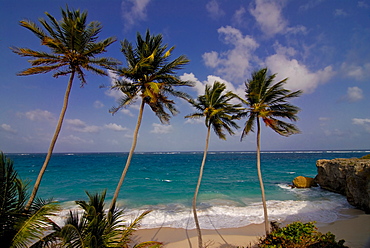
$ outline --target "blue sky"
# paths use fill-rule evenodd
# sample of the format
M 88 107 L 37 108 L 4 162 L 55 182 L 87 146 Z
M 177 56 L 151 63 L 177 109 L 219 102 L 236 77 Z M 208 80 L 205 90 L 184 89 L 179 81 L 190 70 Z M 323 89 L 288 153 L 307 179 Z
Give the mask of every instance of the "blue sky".
M 243 96 L 245 81 L 250 78 L 251 72 L 267 66 L 271 73 L 277 73 L 277 80 L 289 77 L 286 87 L 292 90 L 303 90 L 304 94 L 292 102 L 301 108 L 297 125 L 302 133 L 288 137 L 282 137 L 266 128 L 262 129 L 262 150 L 370 149 L 370 2 L 349 0 L 254 0 L 250 1 L 228 0 L 186 0 L 182 1 L 164 0 L 96 0 L 52 1 L 0 0 L 0 46 L 1 54 L 0 64 L 0 149 L 6 153 L 15 152 L 46 152 L 59 115 L 68 77 L 54 78 L 49 74 L 20 77 L 15 74 L 28 67 L 28 62 L 10 51 L 10 46 L 25 47 L 37 50 L 44 50 L 36 36 L 17 23 L 24 18 L 37 22 L 38 17 L 44 17 L 45 10 L 60 20 L 60 8 L 67 5 L 72 9 L 88 10 L 88 21 L 98 20 L 104 26 L 99 38 L 114 36 L 118 39 L 104 55 L 116 58 L 124 62 L 124 58 L 120 50 L 120 41 L 125 38 L 134 43 L 137 31 L 143 34 L 148 29 L 155 34 L 161 33 L 169 46 L 176 46 L 173 56 L 185 55 L 192 61 L 177 74 L 182 78 L 195 81 L 197 86 L 184 90 L 194 97 L 203 93 L 205 84 L 218 80 L 227 84 L 228 89 Z M 87 84 L 81 89 L 78 80 L 74 83 L 64 125 L 55 149 L 56 152 L 128 152 L 139 108 L 135 105 L 112 116 L 107 110 L 115 105 L 119 94 L 98 86 L 111 84 L 112 78 L 87 74 Z M 136 151 L 203 151 L 206 132 L 205 123 L 186 120 L 184 116 L 193 112 L 191 106 L 177 98 L 176 103 L 180 113 L 172 118 L 170 125 L 162 125 L 148 107 L 145 112 Z M 255 151 L 255 134 L 249 135 L 240 143 L 240 129 L 235 136 L 229 136 L 225 142 L 212 135 L 209 150 L 222 151 Z M 244 119 L 238 123 L 243 127 Z

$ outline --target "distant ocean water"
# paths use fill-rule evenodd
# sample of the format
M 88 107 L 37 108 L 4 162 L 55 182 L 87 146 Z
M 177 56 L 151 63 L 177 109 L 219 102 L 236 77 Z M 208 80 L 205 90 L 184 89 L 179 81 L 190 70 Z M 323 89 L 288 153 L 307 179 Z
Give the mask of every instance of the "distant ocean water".
M 203 152 L 165 152 L 161 153 L 135 153 L 119 195 L 118 206 L 125 209 L 127 220 L 131 220 L 145 209 L 154 210 L 142 221 L 142 228 L 169 227 L 194 229 L 195 227 L 191 211 L 191 205 Z M 270 220 L 285 221 L 317 221 L 328 223 L 344 217 L 343 210 L 352 208 L 343 196 L 316 188 L 306 189 L 293 189 L 288 186 L 297 175 L 313 177 L 317 174 L 316 161 L 322 159 L 361 157 L 370 153 L 370 151 L 307 151 L 261 152 L 261 163 Z M 198 199 L 199 216 L 201 227 L 205 229 L 235 227 L 239 227 L 263 222 L 263 216 L 260 192 L 256 169 L 256 159 L 255 152 L 209 152 Z M 42 181 L 38 196 L 46 199 L 52 198 L 60 202 L 65 210 L 60 215 L 60 222 L 69 209 L 76 209 L 75 200 L 88 200 L 85 191 L 93 193 L 107 190 L 107 208 L 112 197 L 127 157 L 127 153 L 58 153 L 53 155 Z M 46 154 L 5 154 L 14 161 L 14 165 L 22 179 L 30 181 L 31 189 L 44 160 Z

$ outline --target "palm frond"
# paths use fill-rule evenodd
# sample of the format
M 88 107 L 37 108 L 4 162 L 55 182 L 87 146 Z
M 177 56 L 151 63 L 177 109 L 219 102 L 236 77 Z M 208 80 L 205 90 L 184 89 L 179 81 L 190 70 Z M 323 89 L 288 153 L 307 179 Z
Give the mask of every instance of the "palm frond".
M 243 139 L 251 130 L 253 132 L 254 123 L 258 118 L 262 118 L 266 125 L 273 129 L 276 132 L 281 135 L 286 136 L 299 132 L 298 128 L 292 124 L 287 123 L 276 118 L 287 119 L 291 121 L 297 121 L 298 119 L 297 113 L 299 112 L 299 108 L 289 103 L 288 100 L 300 96 L 302 92 L 298 90 L 293 92 L 283 87 L 287 80 L 286 78 L 276 83 L 272 83 L 276 76 L 276 74 L 271 75 L 267 75 L 267 67 L 253 73 L 252 74 L 252 78 L 245 84 L 246 88 L 245 92 L 246 92 L 245 98 L 242 102 L 247 105 L 248 109 L 247 111 L 249 119 L 247 121 L 242 136 Z
M 126 244 L 131 242 L 131 239 L 134 232 L 138 229 L 143 218 L 151 212 L 150 210 L 146 211 L 145 211 L 138 216 L 135 220 L 131 222 L 131 224 L 125 227 L 119 238 L 120 240 L 120 244 Z
M 155 241 L 146 241 L 148 242 L 143 242 L 139 244 L 134 245 L 133 248 L 158 248 L 162 247 L 163 243 Z
M 41 208 L 23 221 L 17 223 L 18 227 L 18 232 L 13 236 L 12 243 L 13 247 L 23 247 L 31 245 L 34 242 L 40 239 L 44 236 L 45 231 L 52 225 L 52 221 L 50 220 L 48 216 L 52 216 L 58 208 L 56 204 L 52 203 L 40 207 Z
M 25 70 L 17 75 L 30 75 L 57 71 L 52 75 L 56 77 L 70 73 L 74 71 L 76 72 L 83 85 L 86 83 L 85 76 L 83 69 L 93 72 L 100 75 L 108 75 L 103 69 L 111 69 L 121 63 L 117 60 L 112 58 L 97 58 L 96 56 L 106 51 L 107 47 L 117 40 L 112 36 L 101 41 L 97 41 L 98 36 L 103 26 L 98 22 L 94 21 L 87 24 L 87 11 L 81 12 L 78 10 L 70 10 L 67 5 L 66 10 L 61 10 L 63 20 L 59 21 L 50 14 L 46 12 L 47 20 L 40 18 L 39 20 L 41 27 L 31 21 L 23 20 L 20 23 L 21 26 L 26 28 L 35 34 L 42 42 L 41 44 L 48 47 L 51 51 L 51 53 L 41 52 L 26 48 L 19 48 L 15 47 L 11 48 L 13 52 L 23 57 L 30 57 L 35 59 L 29 60 L 32 67 Z M 96 66 L 104 68 L 102 69 L 96 67 Z M 46 31 L 41 28 L 43 27 Z

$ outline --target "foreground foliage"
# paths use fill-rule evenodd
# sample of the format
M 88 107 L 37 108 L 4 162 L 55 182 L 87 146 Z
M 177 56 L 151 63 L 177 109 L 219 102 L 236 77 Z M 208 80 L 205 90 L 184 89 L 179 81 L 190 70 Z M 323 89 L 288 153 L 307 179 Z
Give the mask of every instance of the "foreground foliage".
M 0 151 L 0 241 L 1 247 L 39 247 L 35 243 L 45 237 L 45 232 L 54 224 L 49 218 L 59 208 L 56 204 L 38 199 L 34 201 L 28 211 L 24 211 L 27 194 L 27 186 L 19 177 L 13 166 L 13 162 Z
M 82 211 L 70 211 L 63 225 L 59 226 L 50 219 L 61 209 L 54 203 L 50 201 L 44 201 L 40 199 L 35 200 L 28 211 L 24 210 L 27 197 L 27 185 L 19 178 L 17 173 L 13 166 L 13 162 L 0 152 L 0 247 L 19 248 L 28 247 L 32 248 L 47 247 L 59 248 L 69 247 L 78 248 L 80 247 L 91 248 L 121 247 L 126 248 L 130 247 L 135 248 L 154 248 L 161 247 L 161 243 L 152 241 L 145 242 L 138 244 L 132 244 L 132 236 L 139 226 L 140 222 L 150 211 L 146 211 L 140 215 L 127 226 L 123 225 L 123 210 L 114 209 L 113 211 L 105 211 L 105 191 L 101 194 L 91 194 L 87 192 L 89 201 L 75 201 L 81 207 Z
M 139 226 L 140 222 L 150 211 L 147 211 L 143 213 L 133 221 L 130 225 L 126 226 L 122 224 L 123 218 L 123 210 L 116 209 L 112 211 L 105 211 L 105 204 L 104 204 L 106 193 L 105 191 L 101 194 L 93 194 L 87 193 L 89 201 L 75 201 L 83 210 L 82 214 L 76 211 L 70 211 L 68 216 L 62 228 L 56 227 L 56 231 L 52 236 L 49 241 L 44 244 L 53 247 L 71 247 L 75 248 L 79 247 L 94 248 L 119 247 L 152 248 L 161 247 L 161 243 L 152 241 L 144 242 L 139 244 L 131 245 L 132 241 L 132 236 Z
M 345 248 L 344 239 L 337 242 L 335 240 L 335 235 L 329 232 L 325 234 L 318 232 L 313 222 L 304 223 L 300 222 L 295 222 L 284 227 L 280 227 L 275 223 L 271 223 L 271 233 L 260 239 L 260 242 L 258 243 L 258 247 L 265 248 L 303 248 L 307 247 L 312 248 Z

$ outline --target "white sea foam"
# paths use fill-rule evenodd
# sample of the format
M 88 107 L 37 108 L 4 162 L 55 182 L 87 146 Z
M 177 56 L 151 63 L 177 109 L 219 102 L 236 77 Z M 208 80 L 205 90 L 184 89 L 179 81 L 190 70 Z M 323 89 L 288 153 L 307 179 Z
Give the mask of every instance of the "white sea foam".
M 307 222 L 312 221 L 316 221 L 322 223 L 331 223 L 344 216 L 340 214 L 340 210 L 351 208 L 344 196 L 319 189 L 321 188 L 303 189 L 294 189 L 284 184 L 279 184 L 278 187 L 282 188 L 286 193 L 295 195 L 295 200 L 271 200 L 267 201 L 269 220 L 281 222 L 286 221 L 290 222 L 297 221 Z M 264 221 L 262 203 L 254 200 L 243 200 L 236 202 L 216 197 L 209 200 L 198 203 L 197 210 L 198 216 L 202 229 L 226 228 L 239 227 L 261 223 Z M 142 221 L 141 228 L 149 228 L 168 227 L 194 229 L 195 225 L 192 212 L 190 206 L 177 203 L 172 204 L 143 206 L 138 209 L 125 209 L 124 218 L 128 225 L 145 210 L 153 210 Z M 65 203 L 61 206 L 64 210 L 59 213 L 54 219 L 58 224 L 62 224 L 66 218 L 70 210 L 75 211 L 82 211 L 76 205 L 71 202 L 69 204 Z
M 267 201 L 269 220 L 281 222 L 286 221 L 301 221 L 305 222 L 312 221 L 317 221 L 323 223 L 330 223 L 338 220 L 339 210 L 350 206 L 344 201 L 340 201 L 334 202 L 329 200 L 317 201 L 296 201 L 291 200 L 287 201 Z M 222 206 L 215 206 L 205 209 L 198 210 L 198 217 L 203 229 L 223 228 L 240 227 L 264 222 L 263 212 L 261 203 L 254 203 L 244 207 Z M 169 211 L 165 209 L 154 209 L 147 217 L 143 219 L 141 227 L 145 228 L 166 227 L 195 229 L 192 212 L 188 209 L 179 206 L 176 211 Z M 126 213 L 133 218 L 139 214 L 138 210 L 131 210 Z

